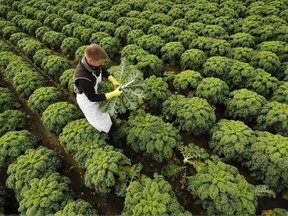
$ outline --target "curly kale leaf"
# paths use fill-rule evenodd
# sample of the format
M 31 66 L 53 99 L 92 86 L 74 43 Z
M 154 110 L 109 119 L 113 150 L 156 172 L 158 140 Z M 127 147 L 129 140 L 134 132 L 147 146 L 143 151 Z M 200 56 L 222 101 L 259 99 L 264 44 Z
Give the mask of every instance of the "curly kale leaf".
M 8 176 L 6 182 L 6 186 L 18 192 L 26 185 L 29 184 L 32 179 L 35 178 L 41 179 L 44 176 L 56 171 L 61 165 L 61 161 L 56 152 L 53 151 L 44 147 L 40 147 L 36 149 L 30 149 L 26 150 L 25 154 L 18 157 L 16 161 L 9 165 L 7 172 Z
M 210 129 L 211 138 L 209 142 L 209 146 L 214 149 L 214 150 L 219 156 L 224 155 L 228 159 L 239 161 L 248 160 L 251 158 L 251 153 L 250 149 L 252 144 L 254 143 L 256 139 L 254 131 L 242 122 L 240 121 L 229 120 L 225 119 L 221 119 L 217 124 Z

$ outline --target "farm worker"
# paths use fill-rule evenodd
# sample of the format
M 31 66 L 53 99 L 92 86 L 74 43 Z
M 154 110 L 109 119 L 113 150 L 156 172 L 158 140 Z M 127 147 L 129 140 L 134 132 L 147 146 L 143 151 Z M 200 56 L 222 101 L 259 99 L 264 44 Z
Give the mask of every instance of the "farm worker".
M 99 102 L 109 99 L 113 97 L 118 96 L 123 92 L 118 89 L 120 84 L 104 67 L 104 62 L 107 57 L 106 51 L 100 46 L 96 44 L 92 44 L 87 46 L 84 52 L 84 56 L 78 64 L 74 72 L 73 80 L 74 84 L 74 90 L 76 94 L 76 99 L 79 106 L 86 118 L 88 122 L 100 132 L 108 133 L 112 125 L 111 119 L 108 113 L 102 112 L 99 108 Z M 113 91 L 108 93 L 102 94 L 97 94 L 98 85 L 102 80 L 103 77 L 107 78 L 117 88 Z

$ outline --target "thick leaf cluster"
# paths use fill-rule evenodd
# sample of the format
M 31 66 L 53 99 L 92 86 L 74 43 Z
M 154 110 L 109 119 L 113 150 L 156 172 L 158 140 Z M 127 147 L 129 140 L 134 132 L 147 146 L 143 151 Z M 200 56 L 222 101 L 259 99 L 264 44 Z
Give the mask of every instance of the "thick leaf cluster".
M 120 41 L 115 37 L 113 37 L 109 36 L 104 38 L 100 41 L 99 45 L 104 48 L 107 53 L 108 53 L 111 58 L 115 55 L 119 53 L 120 53 L 121 47 Z
M 177 41 L 178 36 L 182 31 L 184 29 L 174 26 L 170 25 L 172 26 L 167 26 L 163 28 L 159 35 L 163 40 L 167 43 L 175 41 Z
M 56 152 L 45 147 L 42 146 L 36 149 L 28 149 L 25 154 L 18 157 L 16 161 L 9 165 L 7 171 L 8 177 L 6 181 L 6 186 L 9 188 L 14 190 L 19 195 L 20 191 L 25 185 L 29 185 L 31 180 L 34 178 L 42 179 L 41 178 L 54 172 L 61 166 L 61 161 L 59 157 Z
M 37 51 L 33 57 L 33 59 L 36 65 L 39 66 L 41 65 L 43 59 L 48 56 L 55 54 L 51 49 L 47 49 L 47 48 L 45 49 L 41 49 Z
M 156 108 L 160 106 L 171 94 L 171 92 L 169 91 L 167 82 L 164 81 L 162 77 L 157 77 L 154 75 L 153 75 L 148 78 L 145 79 L 146 88 L 141 99 L 141 101 L 146 102 L 148 102 L 150 106 Z
M 145 51 L 140 53 L 139 54 L 137 60 L 138 61 L 136 66 L 137 66 L 138 69 L 144 73 L 144 77 L 147 78 L 151 76 L 151 75 L 160 76 L 164 69 L 164 65 L 162 60 L 156 55 L 150 54 L 146 54 Z
M 74 90 L 73 79 L 74 70 L 75 70 L 74 68 L 70 68 L 70 69 L 65 70 L 62 74 L 59 79 L 61 86 L 67 89 L 70 93 L 71 94 L 75 94 Z
M 218 78 L 212 77 L 206 77 L 208 78 L 203 78 L 199 83 L 197 87 L 195 92 L 195 96 L 206 99 L 210 104 L 226 104 L 229 94 L 229 88 L 227 84 L 222 80 Z
M 199 72 L 192 70 L 186 70 L 176 74 L 176 75 L 173 81 L 173 86 L 179 91 L 183 94 L 187 95 L 191 90 L 195 90 L 203 78 Z
M 12 81 L 13 85 L 15 88 L 23 97 L 28 99 L 30 95 L 32 95 L 35 90 L 46 85 L 46 81 L 42 74 L 32 71 L 24 71 L 20 73 L 18 73 L 13 77 Z
M 179 216 L 187 215 L 187 216 L 192 214 L 184 210 L 183 207 L 179 204 L 170 184 L 160 175 L 154 174 L 154 179 L 148 178 L 150 177 L 142 176 L 140 181 L 132 181 L 128 187 L 124 205 L 123 216 L 136 215 L 181 215 Z
M 61 46 L 60 48 L 63 53 L 69 57 L 74 57 L 74 55 L 77 49 L 81 46 L 82 46 L 82 44 L 79 40 L 79 39 L 72 37 L 67 37 L 62 41 Z
M 251 60 L 253 56 L 257 54 L 257 53 L 254 49 L 247 47 L 234 47 L 236 48 L 232 48 L 230 52 L 228 54 L 229 58 L 244 62 L 249 63 L 250 63 Z
M 67 37 L 63 34 L 64 33 L 53 31 L 48 31 L 44 33 L 42 40 L 44 44 L 52 48 L 52 49 L 56 50 L 60 49 L 62 41 Z
M 179 42 L 181 42 L 181 44 L 186 48 L 184 49 L 188 49 L 190 44 L 191 44 L 192 41 L 198 37 L 198 36 L 195 32 L 188 30 L 183 30 L 178 36 L 178 38 L 177 36 Z
M 57 135 L 59 135 L 62 131 L 62 130 L 70 121 L 74 120 L 79 119 L 82 115 L 79 111 L 76 106 L 67 102 L 58 102 L 48 106 L 46 110 L 42 113 L 42 115 L 41 119 L 45 127 L 51 132 Z
M 53 214 L 60 210 L 64 208 L 68 202 L 72 199 L 72 193 L 70 188 L 71 182 L 69 178 L 61 175 L 57 172 L 54 172 L 40 179 L 36 178 L 32 179 L 29 185 L 27 185 L 22 189 L 20 194 L 21 198 L 18 209 L 22 214 L 29 215 L 44 215 Z
M 34 72 L 38 73 L 32 66 L 32 65 L 28 63 L 23 57 L 17 58 L 17 57 L 12 60 L 11 59 L 5 70 L 5 75 L 6 75 L 8 79 L 12 81 L 15 76 L 19 73 L 26 72 Z
M 188 69 L 195 70 L 201 69 L 207 58 L 205 52 L 200 49 L 193 49 L 191 48 L 182 53 L 182 54 L 180 57 L 180 64 L 182 69 L 184 70 Z
M 59 91 L 56 87 L 49 86 L 47 87 L 41 87 L 35 90 L 32 95 L 31 94 L 28 100 L 28 103 L 31 108 L 32 111 L 37 113 L 42 114 L 44 110 L 48 108 L 48 106 L 54 103 L 62 101 L 63 98 L 64 100 L 64 96 L 63 92 Z
M 147 51 L 151 54 L 158 55 L 159 57 L 161 48 L 165 45 L 165 40 L 160 37 L 161 36 L 155 35 L 149 34 L 151 35 L 144 35 L 137 39 L 136 44 L 141 47 L 145 50 Z
M 280 192 L 284 189 L 288 187 L 288 162 L 287 158 L 288 152 L 288 138 L 277 134 L 272 134 L 268 132 L 263 132 L 257 131 L 257 136 L 256 141 L 252 144 L 251 149 L 252 156 L 250 161 L 246 163 L 246 164 L 251 172 L 251 175 L 257 179 L 263 181 L 264 184 L 270 187 L 277 192 Z
M 250 149 L 252 144 L 254 143 L 256 139 L 254 131 L 242 122 L 233 120 L 221 119 L 217 124 L 212 127 L 209 132 L 211 137 L 209 141 L 209 146 L 214 149 L 214 150 L 219 156 L 223 156 L 228 159 L 237 161 L 241 162 L 245 160 L 249 160 L 251 157 L 251 153 Z
M 69 216 L 84 215 L 91 215 L 96 216 L 98 212 L 97 211 L 91 204 L 84 200 L 80 199 L 77 200 L 68 202 L 64 208 L 58 211 L 53 215 L 56 216 L 64 216 L 71 215 Z
M 272 100 L 273 100 L 277 101 L 281 103 L 285 103 L 288 104 L 288 82 L 283 82 L 283 84 L 279 85 L 277 89 L 273 92 L 271 99 Z
M 278 56 L 274 53 L 269 51 L 260 51 L 256 53 L 251 60 L 251 65 L 252 65 L 257 68 L 257 67 L 261 68 L 270 73 L 273 75 L 278 76 L 278 73 L 281 63 Z
M 251 88 L 256 92 L 261 95 L 267 98 L 269 98 L 272 94 L 278 87 L 279 83 L 278 79 L 262 69 L 256 69 L 257 73 L 257 75 L 252 79 L 251 79 L 249 84 L 247 85 Z
M 181 95 L 176 96 L 172 97 L 163 102 L 163 109 L 162 111 L 165 117 L 175 117 L 175 121 L 180 124 L 181 129 L 190 133 L 197 136 L 198 135 L 206 133 L 213 125 L 216 121 L 216 116 L 213 109 L 209 103 L 204 99 L 197 97 L 190 98 L 186 98 Z
M 287 61 L 288 59 L 288 46 L 286 42 L 282 41 L 266 41 L 256 46 L 259 51 L 269 51 L 275 53 L 278 57 L 281 62 Z
M 38 139 L 32 135 L 29 131 L 25 130 L 21 130 L 23 131 L 11 131 L 0 137 L 0 168 L 7 168 L 9 164 L 13 163 L 20 155 L 24 154 L 25 151 L 32 148 L 36 147 L 38 142 Z
M 256 125 L 259 130 L 266 130 L 275 133 L 280 134 L 284 136 L 288 136 L 288 105 L 283 103 L 280 103 L 276 101 L 272 101 L 265 104 L 260 112 L 258 117 L 257 118 L 257 125 Z
M 227 105 L 225 114 L 230 117 L 234 119 L 240 119 L 246 122 L 247 121 L 251 121 L 257 118 L 261 111 L 263 107 L 267 102 L 265 98 L 257 93 L 244 88 L 244 89 L 235 90 L 231 92 L 230 93 L 230 97 L 227 101 Z
M 6 110 L 0 114 L 0 136 L 4 135 L 6 132 L 24 129 L 26 125 L 27 116 L 22 111 L 16 110 Z
M 182 144 L 181 137 L 176 129 L 170 123 L 166 123 L 160 118 L 147 113 L 141 110 L 130 115 L 128 120 L 118 131 L 121 137 L 126 139 L 127 144 L 131 145 L 131 146 L 135 152 L 145 152 L 154 159 L 160 162 L 164 159 L 168 159 L 172 157 L 173 152 L 173 148 L 177 146 Z
M 215 38 L 219 38 L 219 39 L 223 38 L 227 36 L 226 30 L 222 27 L 219 25 L 206 25 L 204 29 L 202 29 L 202 31 L 200 33 L 201 36 Z
M 71 68 L 71 66 L 69 62 L 66 58 L 60 56 L 54 55 L 49 55 L 51 56 L 47 56 L 42 60 L 41 67 L 48 75 L 50 75 L 55 78 L 58 79 L 64 71 L 70 68 Z
M 99 148 L 94 150 L 93 156 L 87 159 L 85 166 L 86 170 L 84 179 L 85 183 L 88 187 L 95 188 L 96 192 L 103 195 L 109 193 L 118 181 L 123 184 L 126 178 L 125 166 L 131 165 L 131 161 L 124 154 L 118 151 L 106 148 L 107 149 Z
M 89 124 L 87 120 L 82 118 L 82 119 L 75 120 L 70 122 L 64 127 L 62 132 L 59 136 L 59 139 L 60 143 L 65 149 L 68 153 L 72 155 L 76 155 L 77 152 L 81 152 L 86 155 L 89 150 L 85 150 L 86 146 L 88 149 L 88 143 L 94 144 L 97 147 L 101 146 L 105 146 L 108 138 L 108 134 L 99 133 L 93 126 Z
M 38 50 L 45 48 L 44 44 L 35 39 L 33 39 L 29 37 L 25 37 L 17 42 L 17 46 L 27 57 L 32 58 Z
M 13 95 L 8 88 L 0 87 L 0 113 L 4 112 L 5 110 L 12 109 L 14 105 L 14 103 L 16 99 Z
M 165 62 L 170 64 L 173 65 L 177 64 L 180 60 L 181 55 L 185 52 L 185 48 L 184 47 L 181 43 L 182 42 L 168 42 L 162 47 L 160 51 L 161 53 L 161 59 Z
M 239 32 L 230 36 L 230 42 L 232 47 L 241 47 L 254 48 L 255 46 L 255 38 L 251 34 L 243 32 Z
M 197 174 L 192 176 L 188 176 L 188 190 L 198 201 L 207 211 L 207 215 L 254 215 L 256 211 L 256 198 L 255 187 L 247 182 L 243 176 L 239 174 L 237 169 L 234 166 L 228 165 L 223 162 L 219 160 L 215 161 L 207 160 L 205 161 L 207 162 L 196 165 Z

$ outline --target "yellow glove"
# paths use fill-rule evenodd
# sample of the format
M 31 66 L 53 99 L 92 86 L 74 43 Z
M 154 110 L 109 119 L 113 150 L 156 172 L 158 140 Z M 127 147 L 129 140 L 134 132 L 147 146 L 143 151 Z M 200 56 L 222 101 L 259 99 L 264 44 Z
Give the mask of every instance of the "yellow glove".
M 120 86 L 120 84 L 111 74 L 108 78 L 108 79 L 113 85 L 114 86 Z
M 113 97 L 121 95 L 123 92 L 124 91 L 120 91 L 119 88 L 120 87 L 117 88 L 113 91 L 105 94 L 106 98 L 107 99 L 111 99 Z

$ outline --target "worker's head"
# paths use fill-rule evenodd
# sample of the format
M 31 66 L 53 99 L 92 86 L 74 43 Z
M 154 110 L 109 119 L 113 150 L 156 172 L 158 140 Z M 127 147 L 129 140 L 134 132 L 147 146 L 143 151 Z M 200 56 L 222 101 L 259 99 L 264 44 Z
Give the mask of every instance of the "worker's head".
M 85 50 L 85 57 L 87 61 L 87 62 L 92 68 L 96 68 L 100 66 L 103 66 L 106 59 L 108 55 L 107 54 L 105 50 L 100 46 L 96 44 L 92 44 L 88 46 L 87 46 Z

